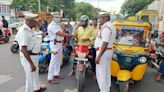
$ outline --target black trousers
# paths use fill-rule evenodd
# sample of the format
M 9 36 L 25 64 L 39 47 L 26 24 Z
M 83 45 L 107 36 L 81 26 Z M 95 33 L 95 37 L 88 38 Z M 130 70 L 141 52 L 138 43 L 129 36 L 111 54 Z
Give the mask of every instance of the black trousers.
M 0 30 L 0 36 L 4 34 L 3 33 L 1 29 Z
M 94 58 L 89 58 L 90 64 L 91 62 L 92 72 L 94 72 L 95 74 L 96 70 L 96 61 L 95 63 L 96 55 L 96 49 L 95 48 L 91 48 L 90 50 L 89 48 L 89 55 L 90 55 Z
M 90 55 L 94 58 L 88 58 L 88 59 L 90 63 L 92 68 L 92 72 L 95 73 L 96 71 L 96 61 L 95 63 L 96 55 L 96 49 L 95 48 L 91 48 L 90 50 L 89 48 L 89 55 Z M 76 67 L 77 61 L 74 60 L 73 65 L 73 71 Z

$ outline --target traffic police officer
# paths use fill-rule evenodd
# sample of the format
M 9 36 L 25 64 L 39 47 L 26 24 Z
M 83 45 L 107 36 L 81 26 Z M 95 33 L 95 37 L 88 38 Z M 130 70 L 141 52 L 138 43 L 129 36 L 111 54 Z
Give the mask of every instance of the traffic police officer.
M 34 18 L 38 16 L 37 14 L 25 14 L 26 20 L 24 24 L 20 29 L 18 32 L 17 36 L 17 40 L 20 47 L 20 60 L 25 72 L 26 80 L 26 91 L 24 92 L 42 92 L 46 89 L 45 87 L 41 87 L 39 83 L 38 65 L 38 54 L 40 49 L 38 49 L 38 45 L 41 45 L 37 43 L 36 42 L 36 37 L 35 37 L 33 28 L 36 27 L 37 22 Z
M 107 13 L 103 13 L 105 14 L 100 15 L 101 30 L 99 31 L 95 41 L 96 55 L 97 53 L 96 60 L 96 75 L 98 83 L 100 90 L 100 92 L 110 92 L 111 81 L 110 66 L 110 62 L 112 58 L 113 50 L 113 45 L 112 45 L 114 42 L 116 35 L 116 29 L 112 23 L 110 21 L 110 15 Z
M 68 34 L 63 32 L 61 27 L 60 26 L 61 19 L 60 12 L 54 12 L 52 15 L 52 20 L 50 24 L 48 26 L 48 34 L 50 41 L 50 48 L 52 53 L 51 56 L 51 60 L 49 65 L 48 78 L 48 83 L 55 84 L 59 83 L 58 80 L 59 79 L 63 79 L 60 75 L 60 71 L 62 60 L 62 43 L 63 37 L 71 37 L 75 35 L 71 34 Z

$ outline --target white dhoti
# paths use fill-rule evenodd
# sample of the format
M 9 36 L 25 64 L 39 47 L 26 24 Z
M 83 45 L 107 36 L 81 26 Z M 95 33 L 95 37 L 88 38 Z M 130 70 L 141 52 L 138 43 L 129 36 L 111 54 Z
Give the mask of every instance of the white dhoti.
M 96 65 L 96 74 L 98 85 L 100 89 L 100 92 L 110 92 L 111 83 L 111 79 L 110 66 L 110 62 L 112 58 L 113 51 L 106 50 L 102 56 L 100 60 L 100 63 Z M 100 51 L 96 51 L 98 52 L 95 54 L 99 55 Z
M 56 43 L 56 44 L 55 46 L 53 42 L 50 42 L 50 48 L 53 53 L 54 51 L 58 53 L 56 54 L 52 53 L 51 56 L 51 60 L 49 66 L 48 76 L 48 80 L 52 80 L 53 78 L 53 76 L 59 76 L 60 75 L 60 71 L 62 59 L 62 43 Z
M 31 55 L 31 58 L 36 68 L 36 71 L 35 72 L 31 72 L 31 67 L 29 63 L 24 56 L 24 54 L 23 56 L 21 52 L 20 55 L 20 60 L 25 72 L 26 80 L 26 91 L 24 92 L 34 92 L 34 90 L 39 90 L 40 88 L 39 80 L 38 65 L 38 56 L 33 55 L 32 57 Z

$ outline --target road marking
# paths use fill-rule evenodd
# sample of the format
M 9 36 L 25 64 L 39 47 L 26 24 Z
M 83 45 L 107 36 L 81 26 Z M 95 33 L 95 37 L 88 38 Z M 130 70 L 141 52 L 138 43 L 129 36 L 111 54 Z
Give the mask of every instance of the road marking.
M 14 92 L 25 92 L 25 86 L 26 85 L 22 86 L 18 89 Z M 39 83 L 41 87 L 45 87 L 46 86 L 43 82 L 39 81 Z
M 18 90 L 14 91 L 16 92 L 25 92 L 25 86 L 20 87 Z
M 78 92 L 77 89 L 69 90 L 70 89 L 65 89 L 64 92 Z
M 0 85 L 9 81 L 13 79 L 14 78 L 9 75 L 0 75 Z

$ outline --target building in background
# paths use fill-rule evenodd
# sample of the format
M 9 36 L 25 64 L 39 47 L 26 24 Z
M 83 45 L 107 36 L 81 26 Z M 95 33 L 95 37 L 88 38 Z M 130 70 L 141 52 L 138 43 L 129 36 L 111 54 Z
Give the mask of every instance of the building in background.
M 155 1 L 151 3 L 148 7 L 149 10 L 157 10 L 159 13 L 160 15 L 160 19 L 159 23 L 160 21 L 159 26 L 159 31 L 164 31 L 164 0 L 155 0 Z
M 10 23 L 12 23 L 14 20 L 14 15 L 15 17 L 14 9 L 13 11 L 10 7 L 10 3 L 11 4 L 13 0 L 0 0 L 0 19 L 1 21 L 1 16 L 5 16 L 6 20 Z

